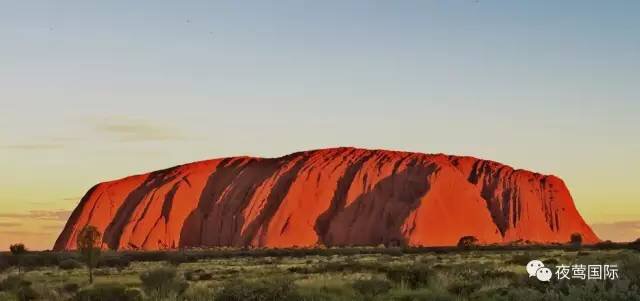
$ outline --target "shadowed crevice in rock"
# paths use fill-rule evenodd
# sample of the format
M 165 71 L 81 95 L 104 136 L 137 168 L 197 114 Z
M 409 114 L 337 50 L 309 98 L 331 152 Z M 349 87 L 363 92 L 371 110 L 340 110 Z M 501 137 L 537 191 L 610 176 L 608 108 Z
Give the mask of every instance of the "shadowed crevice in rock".
M 172 187 L 170 191 L 166 194 L 162 205 L 161 212 L 160 216 L 156 220 L 153 225 L 147 232 L 142 244 L 143 246 L 147 244 L 154 230 L 162 222 L 166 227 L 166 223 L 169 219 L 169 216 L 174 199 L 176 193 L 181 184 L 184 180 L 184 177 L 183 180 L 176 182 Z M 164 241 L 158 241 L 158 245 L 162 245 L 165 249 L 169 247 Z
M 267 198 L 264 206 L 257 217 L 246 227 L 246 231 L 242 236 L 243 241 L 241 246 L 247 246 L 256 238 L 258 238 L 259 244 L 257 245 L 262 246 L 266 240 L 265 236 L 267 232 L 269 224 L 288 192 L 293 182 L 301 169 L 309 159 L 309 154 L 300 154 L 298 158 L 291 160 L 297 160 L 295 164 L 288 170 L 279 176 Z M 258 237 L 255 235 L 261 235 Z
M 421 200 L 430 190 L 430 177 L 438 170 L 438 166 L 433 163 L 424 164 L 413 161 L 404 169 L 381 180 L 369 191 L 357 197 L 352 203 L 345 207 L 339 208 L 330 221 L 323 242 L 328 246 L 365 245 L 371 245 L 384 244 L 389 246 L 406 245 L 406 235 L 402 231 L 402 227 L 409 214 L 419 206 Z
M 237 177 L 235 182 L 229 188 L 229 190 L 215 207 L 209 221 L 204 225 L 207 225 L 207 236 L 205 240 L 206 245 L 223 246 L 227 245 L 242 246 L 241 231 L 246 222 L 243 215 L 244 210 L 248 207 L 255 196 L 257 189 L 263 186 L 265 182 L 273 177 L 289 161 L 284 159 L 266 159 L 251 164 Z
M 278 172 L 289 161 L 291 157 L 272 159 L 253 159 L 244 163 L 237 163 L 225 164 L 214 171 L 208 179 L 200 199 L 199 206 L 189 214 L 182 227 L 180 241 L 180 247 L 201 246 L 242 246 L 241 231 L 245 222 L 242 213 L 248 206 L 255 194 L 257 189 Z
M 169 215 L 173 204 L 175 195 L 181 184 L 180 180 L 179 182 L 175 183 L 169 192 L 165 197 L 161 211 L 161 215 L 165 220 L 169 220 Z
M 493 221 L 503 237 L 508 229 L 509 225 L 510 209 L 512 204 L 517 196 L 511 192 L 509 187 L 501 187 L 505 182 L 505 176 L 501 174 L 500 169 L 494 170 L 490 167 L 490 162 L 478 160 L 474 164 L 468 179 L 469 182 L 475 185 L 480 184 L 481 192 L 481 196 L 486 202 Z M 502 194 L 499 193 L 502 189 Z
M 67 248 L 68 243 L 73 233 L 74 229 L 78 229 L 71 226 L 75 225 L 74 224 L 80 217 L 90 199 L 92 199 L 94 194 L 100 183 L 92 187 L 82 198 L 79 203 L 76 207 L 71 214 L 64 227 L 61 233 L 56 240 L 54 244 L 54 249 L 59 250 Z
M 128 195 L 125 200 L 116 213 L 111 222 L 106 228 L 104 232 L 103 241 L 111 249 L 118 249 L 121 242 L 123 230 L 130 220 L 134 212 L 144 198 L 150 193 L 166 182 L 172 181 L 176 176 L 171 174 L 172 168 L 151 173 L 147 179 L 139 186 L 130 193 Z
M 197 207 L 189 214 L 185 220 L 181 231 L 180 242 L 180 247 L 197 246 L 202 245 L 204 232 L 204 224 L 208 218 L 216 203 L 221 197 L 224 191 L 242 171 L 248 163 L 241 159 L 237 158 L 228 158 L 220 162 L 214 171 L 210 174 L 199 198 Z
M 315 225 L 315 229 L 320 243 L 327 245 L 327 233 L 329 229 L 330 223 L 338 212 L 344 208 L 348 191 L 356 175 L 361 169 L 364 163 L 373 157 L 374 153 L 371 153 L 366 156 L 359 159 L 347 167 L 345 173 L 338 181 L 334 195 L 327 210 L 318 217 Z

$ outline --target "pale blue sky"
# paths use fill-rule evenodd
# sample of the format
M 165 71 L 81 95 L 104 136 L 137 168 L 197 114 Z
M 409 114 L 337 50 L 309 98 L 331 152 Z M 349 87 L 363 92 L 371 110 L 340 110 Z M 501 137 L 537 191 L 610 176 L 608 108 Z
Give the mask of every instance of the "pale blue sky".
M 583 215 L 592 223 L 640 219 L 639 195 L 636 190 L 640 165 L 640 1 L 472 1 L 58 1 L 0 1 L 0 170 L 0 211 L 34 210 L 27 202 L 46 204 L 46 209 L 71 209 L 76 203 L 62 201 L 83 194 L 93 183 L 196 160 L 242 154 L 274 156 L 301 150 L 342 145 L 472 155 L 562 177 L 567 182 Z

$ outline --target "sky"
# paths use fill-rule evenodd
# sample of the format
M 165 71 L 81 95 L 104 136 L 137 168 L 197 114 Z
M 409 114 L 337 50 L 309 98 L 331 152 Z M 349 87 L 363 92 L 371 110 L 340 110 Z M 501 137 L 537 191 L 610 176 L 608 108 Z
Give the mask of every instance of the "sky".
M 640 193 L 638 189 L 640 159 L 640 1 L 220 1 L 0 1 L 0 197 L 0 250 L 19 240 L 32 249 L 50 249 L 69 214 L 86 191 L 96 183 L 194 161 L 233 155 L 278 156 L 302 150 L 339 146 L 348 146 L 476 156 L 563 178 L 581 214 L 602 238 L 623 241 L 640 237 Z

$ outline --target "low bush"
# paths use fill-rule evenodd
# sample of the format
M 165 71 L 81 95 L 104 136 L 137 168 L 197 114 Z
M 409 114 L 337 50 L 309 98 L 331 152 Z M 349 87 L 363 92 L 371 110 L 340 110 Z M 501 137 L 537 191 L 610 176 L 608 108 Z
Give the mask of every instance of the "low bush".
M 572 247 L 578 248 L 582 246 L 583 239 L 581 234 L 579 233 L 574 233 L 570 235 L 570 240 L 569 242 Z
M 25 280 L 21 277 L 16 275 L 11 275 L 4 279 L 5 280 L 0 281 L 0 291 L 13 291 L 23 286 L 28 286 L 32 284 L 30 282 Z
M 354 301 L 361 301 L 384 300 L 374 297 L 370 297 L 361 295 L 353 290 L 351 287 L 329 285 L 331 286 L 320 285 L 322 286 L 305 286 L 297 287 L 296 292 L 296 296 L 302 301 L 341 301 L 345 300 Z
M 465 249 L 471 249 L 477 246 L 479 241 L 476 237 L 472 236 L 465 236 L 461 238 L 460 238 L 458 243 L 457 246 L 458 248 Z
M 188 283 L 177 276 L 176 268 L 171 267 L 163 267 L 147 271 L 140 275 L 140 278 L 142 282 L 142 287 L 147 294 L 151 296 L 161 297 L 165 297 L 172 293 L 180 295 L 188 288 Z
M 65 259 L 58 264 L 59 268 L 63 269 L 64 270 L 69 270 L 82 268 L 83 264 L 80 262 L 74 259 L 72 259 L 68 258 L 70 259 Z
M 458 282 L 453 284 L 448 287 L 448 291 L 452 294 L 458 296 L 468 296 L 477 291 L 482 287 L 481 283 L 473 281 L 465 281 L 461 282 Z
M 171 253 L 167 254 L 167 262 L 168 262 L 173 265 L 177 266 L 183 263 L 186 263 L 194 261 L 188 255 L 182 252 L 177 252 L 179 253 Z
M 607 241 L 602 241 L 597 243 L 593 246 L 595 249 L 604 250 L 614 249 L 619 247 L 618 244 L 615 243 L 610 240 L 605 240 Z
M 300 298 L 291 279 L 285 278 L 278 278 L 252 282 L 246 281 L 232 281 L 223 286 L 221 290 L 216 293 L 215 300 L 218 301 L 259 301 L 270 300 L 295 301 L 300 300 Z
M 26 301 L 35 300 L 39 298 L 39 294 L 30 286 L 25 286 L 20 288 L 16 291 L 14 293 L 19 301 Z
M 212 273 L 208 273 L 201 269 L 197 269 L 195 270 L 190 270 L 185 272 L 184 274 L 184 278 L 189 281 L 202 281 L 211 280 L 213 279 L 213 275 Z
M 6 292 L 7 294 L 15 296 L 16 300 L 23 301 L 34 300 L 39 297 L 37 293 L 31 286 L 31 282 L 25 280 L 20 276 L 12 275 L 0 282 L 0 291 Z
M 6 292 L 4 292 L 0 291 L 0 300 L 7 301 L 16 301 L 17 299 L 17 297 L 10 293 Z
M 385 272 L 386 277 L 390 280 L 403 286 L 407 286 L 414 289 L 427 285 L 430 277 L 430 270 L 428 266 L 424 264 L 416 264 L 418 265 L 392 267 L 388 268 Z
M 452 301 L 457 299 L 455 297 L 445 292 L 441 292 L 424 289 L 419 290 L 402 290 L 395 292 L 384 300 L 403 301 Z
M 521 276 L 516 273 L 511 271 L 497 270 L 492 270 L 488 269 L 481 272 L 480 273 L 480 280 L 488 280 L 492 279 L 501 278 L 507 279 L 511 281 L 519 279 L 520 277 Z
M 213 274 L 211 273 L 204 273 L 200 274 L 200 275 L 198 280 L 203 281 L 212 280 L 213 278 Z
M 120 269 L 124 269 L 130 265 L 131 261 L 129 257 L 123 254 L 124 255 L 106 255 L 101 257 L 98 262 L 97 267 L 100 268 L 108 267 Z
M 385 294 L 392 288 L 392 284 L 387 280 L 383 279 L 378 279 L 375 278 L 371 279 L 358 280 L 353 283 L 352 286 L 358 293 L 364 296 L 370 297 L 374 297 Z
M 63 291 L 70 294 L 75 293 L 79 290 L 80 286 L 76 283 L 67 283 L 63 285 L 62 290 Z
M 165 251 L 126 251 L 121 253 L 118 255 L 123 255 L 130 259 L 130 261 L 137 262 L 149 262 L 166 261 L 170 253 Z
M 141 290 L 136 288 L 129 288 L 125 290 L 125 300 L 130 301 L 139 301 L 143 300 L 143 294 Z
M 198 270 L 189 270 L 185 272 L 184 273 L 184 278 L 188 281 L 198 281 L 201 273 L 204 273 L 204 270 L 200 269 L 196 269 Z
M 204 286 L 192 286 L 185 292 L 183 296 L 183 300 L 188 301 L 210 301 L 214 300 L 215 294 L 214 290 L 208 287 Z
M 13 266 L 19 265 L 18 263 L 22 266 L 30 269 L 48 266 L 54 266 L 58 265 L 59 261 L 59 253 L 52 252 L 48 251 L 44 251 L 40 252 L 29 252 L 20 256 L 9 256 L 12 257 L 8 262 Z
M 530 254 L 524 253 L 526 254 L 519 254 L 513 255 L 513 257 L 509 260 L 506 262 L 509 264 L 524 266 L 526 266 L 532 259 L 537 258 Z
M 514 287 L 510 288 L 500 288 L 485 292 L 481 298 L 478 299 L 483 300 L 510 301 L 531 301 L 546 300 L 544 294 L 536 290 L 530 288 L 522 287 Z M 551 299 L 549 300 L 560 300 L 562 299 Z
M 104 284 L 97 284 L 92 287 L 80 290 L 74 297 L 72 301 L 142 301 L 142 295 L 140 294 L 132 293 L 133 289 L 127 289 L 124 285 L 116 283 L 106 283 Z

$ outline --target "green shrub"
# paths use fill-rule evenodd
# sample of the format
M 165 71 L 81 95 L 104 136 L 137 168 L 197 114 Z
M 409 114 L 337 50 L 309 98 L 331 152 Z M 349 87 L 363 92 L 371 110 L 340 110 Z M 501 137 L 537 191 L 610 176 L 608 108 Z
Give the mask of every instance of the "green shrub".
M 501 301 L 532 301 L 545 300 L 543 293 L 533 289 L 524 287 L 512 287 L 508 288 L 501 288 L 493 290 L 487 292 L 479 299 L 481 300 L 494 301 L 492 300 Z M 555 299 L 549 299 L 552 300 L 562 300 L 557 298 Z
M 374 278 L 372 279 L 358 280 L 353 283 L 352 286 L 358 293 L 364 296 L 371 297 L 382 295 L 388 292 L 392 288 L 392 284 L 387 280 Z
M 7 301 L 18 301 L 17 297 L 11 293 L 5 292 L 0 291 L 0 300 Z
M 296 291 L 292 280 L 287 278 L 278 278 L 252 282 L 244 281 L 233 281 L 229 282 L 219 291 L 216 294 L 215 301 L 268 301 L 288 301 L 286 300 L 296 301 L 300 299 Z
M 13 256 L 19 256 L 27 253 L 28 252 L 24 244 L 20 243 L 16 243 L 18 244 L 14 244 L 10 245 L 10 251 Z
M 199 276 L 199 280 L 203 281 L 212 280 L 213 278 L 213 274 L 211 273 L 203 273 Z
M 185 301 L 210 301 L 214 300 L 215 294 L 214 290 L 211 289 L 205 286 L 192 286 L 184 293 L 183 297 Z
M 143 300 L 143 295 L 142 291 L 136 288 L 129 288 L 125 290 L 125 292 L 126 300 L 131 301 L 139 301 Z
M 493 270 L 489 269 L 479 273 L 479 280 L 483 281 L 488 280 L 499 278 L 507 279 L 511 281 L 519 280 L 521 275 L 511 271 L 497 270 Z
M 582 245 L 583 239 L 581 234 L 579 233 L 574 233 L 570 235 L 570 239 L 569 244 L 570 242 L 571 246 L 578 248 Z
M 418 264 L 411 266 L 405 266 L 393 267 L 389 268 L 385 271 L 386 277 L 390 280 L 403 286 L 407 286 L 414 289 L 427 285 L 430 275 L 430 270 L 428 266 L 423 264 Z
M 19 301 L 24 301 L 35 300 L 39 298 L 39 296 L 37 292 L 30 286 L 25 286 L 20 288 L 16 291 L 14 293 L 17 297 Z
M 390 295 L 388 299 L 384 300 L 403 301 L 452 301 L 457 299 L 455 297 L 445 292 L 440 292 L 424 289 L 419 290 L 404 290 L 396 292 Z
M 205 270 L 199 269 L 195 270 L 189 270 L 185 272 L 184 273 L 184 278 L 188 281 L 198 281 L 200 278 L 200 274 L 205 272 L 203 271 Z
M 602 241 L 595 244 L 594 247 L 595 249 L 604 250 L 614 249 L 619 246 L 618 245 L 610 240 L 605 240 L 607 241 Z
M 518 254 L 514 255 L 511 259 L 506 262 L 509 264 L 525 266 L 533 259 L 536 258 L 530 254 L 524 253 L 526 254 Z
M 125 256 L 134 262 L 152 262 L 163 261 L 167 260 L 169 253 L 165 251 L 127 251 L 120 253 L 120 254 Z
M 0 282 L 0 291 L 3 291 L 15 296 L 17 300 L 21 301 L 25 301 L 37 299 L 38 295 L 36 291 L 31 287 L 31 282 L 25 280 L 20 276 L 12 275 Z
M 304 266 L 293 266 L 286 269 L 291 273 L 306 274 L 310 274 L 318 272 L 316 270 L 316 269 L 310 267 Z
M 80 288 L 78 284 L 76 283 L 67 283 L 63 285 L 62 290 L 67 293 L 76 293 L 79 289 Z
M 341 301 L 346 300 L 355 301 L 376 300 L 375 297 L 362 296 L 349 287 L 341 286 L 304 286 L 296 288 L 296 293 L 298 300 L 305 301 Z
M 172 267 L 163 267 L 147 271 L 140 275 L 140 278 L 142 282 L 142 287 L 148 295 L 160 297 L 166 297 L 171 293 L 182 294 L 188 287 L 188 283 L 178 277 L 177 274 L 176 269 Z
M 177 266 L 183 263 L 185 263 L 193 261 L 188 255 L 182 252 L 178 252 L 174 253 L 171 253 L 167 254 L 167 262 L 171 263 L 173 265 Z
M 14 275 L 10 275 L 5 279 L 1 281 L 0 282 L 0 291 L 6 291 L 10 292 L 16 290 L 21 287 L 23 286 L 27 286 L 31 285 L 31 283 L 25 280 L 20 276 Z
M 457 246 L 458 248 L 465 249 L 470 249 L 478 245 L 479 240 L 476 237 L 472 236 L 465 236 L 460 238 L 458 243 Z
M 109 256 L 104 256 L 99 259 L 97 267 L 101 268 L 108 267 L 122 269 L 127 267 L 130 265 L 131 261 L 128 256 L 124 255 L 107 255 Z
M 202 281 L 211 280 L 213 279 L 213 275 L 214 274 L 205 272 L 203 269 L 198 269 L 194 270 L 190 270 L 185 272 L 184 274 L 184 278 L 189 281 Z
M 70 270 L 75 269 L 82 268 L 82 263 L 74 259 L 66 259 L 62 261 L 61 261 L 58 266 L 62 269 L 65 270 Z
M 73 301 L 138 301 L 142 300 L 142 296 L 138 295 L 137 297 L 130 294 L 128 289 L 124 285 L 116 283 L 106 283 L 102 284 L 97 284 L 92 287 L 81 290 L 74 296 Z
M 477 291 L 482 287 L 481 283 L 477 282 L 468 281 L 464 281 L 462 282 L 457 282 L 453 284 L 448 287 L 448 291 L 452 294 L 458 296 L 468 296 Z

